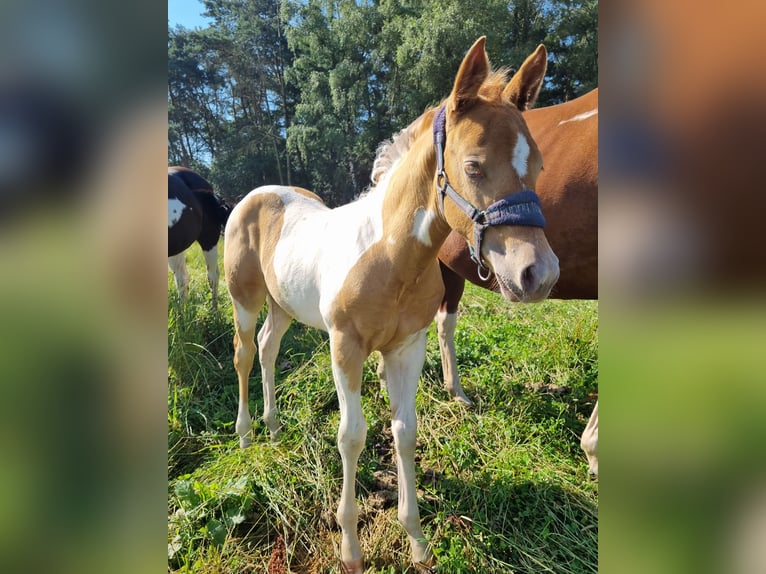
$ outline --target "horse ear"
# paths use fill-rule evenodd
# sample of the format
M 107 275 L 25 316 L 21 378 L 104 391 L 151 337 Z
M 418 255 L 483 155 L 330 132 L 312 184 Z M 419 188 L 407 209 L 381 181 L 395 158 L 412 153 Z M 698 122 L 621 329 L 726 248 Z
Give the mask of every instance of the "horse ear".
M 547 67 L 547 50 L 541 43 L 537 48 L 524 62 L 520 68 L 508 83 L 503 92 L 503 96 L 515 105 L 521 111 L 525 111 L 534 105 L 542 85 Z
M 486 36 L 481 36 L 471 47 L 464 58 L 457 73 L 453 89 L 449 99 L 451 110 L 456 111 L 465 110 L 477 98 L 479 89 L 489 73 L 490 65 L 485 49 Z

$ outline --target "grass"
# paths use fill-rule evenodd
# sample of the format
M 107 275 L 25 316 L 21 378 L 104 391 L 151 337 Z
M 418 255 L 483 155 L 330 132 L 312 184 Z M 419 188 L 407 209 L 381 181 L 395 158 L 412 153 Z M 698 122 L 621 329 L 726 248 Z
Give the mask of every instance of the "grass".
M 417 402 L 419 420 L 417 461 L 419 505 L 424 532 L 431 542 L 441 573 L 597 573 L 597 482 L 588 477 L 586 460 L 579 447 L 579 438 L 592 408 L 597 384 L 597 302 L 585 301 L 549 301 L 534 305 L 514 305 L 489 292 L 469 285 L 461 305 L 456 341 L 459 369 L 465 391 L 476 403 L 470 410 L 450 400 L 442 385 L 439 353 L 433 326 Z M 340 534 L 334 520 L 341 479 L 341 462 L 336 446 L 338 414 L 326 334 L 294 323 L 285 336 L 277 363 L 277 394 L 283 432 L 279 443 L 272 443 L 259 416 L 263 407 L 258 362 L 251 375 L 250 407 L 255 419 L 255 444 L 241 452 L 234 430 L 238 389 L 232 362 L 232 312 L 222 281 L 218 314 L 211 309 L 202 256 L 194 247 L 188 254 L 192 283 L 189 303 L 181 310 L 169 276 L 168 345 L 168 571 L 202 573 L 339 573 Z M 363 405 L 369 427 L 366 447 L 360 459 L 357 488 L 360 516 L 359 532 L 369 574 L 412 572 L 406 535 L 396 520 L 396 478 L 387 397 L 379 388 L 372 357 L 364 368 Z M 566 388 L 565 394 L 544 392 L 555 385 Z

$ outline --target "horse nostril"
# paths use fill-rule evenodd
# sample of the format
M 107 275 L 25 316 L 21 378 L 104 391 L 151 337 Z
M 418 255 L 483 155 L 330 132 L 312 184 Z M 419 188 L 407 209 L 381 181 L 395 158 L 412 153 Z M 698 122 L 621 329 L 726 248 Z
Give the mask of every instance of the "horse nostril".
M 534 289 L 535 285 L 535 277 L 534 264 L 528 266 L 522 271 L 521 276 L 521 287 L 524 292 L 528 292 Z

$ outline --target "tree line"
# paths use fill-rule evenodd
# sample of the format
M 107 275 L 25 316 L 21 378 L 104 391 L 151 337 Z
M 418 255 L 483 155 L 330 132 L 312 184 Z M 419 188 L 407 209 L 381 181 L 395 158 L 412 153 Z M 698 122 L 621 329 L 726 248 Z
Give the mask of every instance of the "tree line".
M 367 187 L 376 147 L 448 94 L 461 59 L 475 39 L 486 34 L 488 51 L 494 66 L 518 67 L 540 42 L 549 49 L 548 75 L 537 105 L 550 105 L 576 97 L 597 86 L 598 0 L 342 0 L 202 0 L 211 25 L 191 31 L 180 26 L 168 29 L 168 163 L 192 167 L 208 178 L 220 194 L 233 202 L 258 185 L 277 183 L 310 188 L 332 206 L 348 202 Z

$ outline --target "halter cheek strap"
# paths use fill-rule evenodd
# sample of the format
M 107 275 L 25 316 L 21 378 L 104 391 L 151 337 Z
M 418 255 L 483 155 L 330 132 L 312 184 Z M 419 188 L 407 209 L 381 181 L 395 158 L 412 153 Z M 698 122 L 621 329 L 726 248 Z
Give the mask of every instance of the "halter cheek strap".
M 444 197 L 449 196 L 456 206 L 474 222 L 474 245 L 469 247 L 471 258 L 477 265 L 480 278 L 484 280 L 489 278 L 490 271 L 481 258 L 481 243 L 487 228 L 500 225 L 518 225 L 544 228 L 546 223 L 542 212 L 539 198 L 533 190 L 525 189 L 509 195 L 490 205 L 487 209 L 480 211 L 456 192 L 450 184 L 444 168 L 444 147 L 446 140 L 446 107 L 442 106 L 436 113 L 433 126 L 437 165 L 437 186 L 440 208 L 444 214 Z

